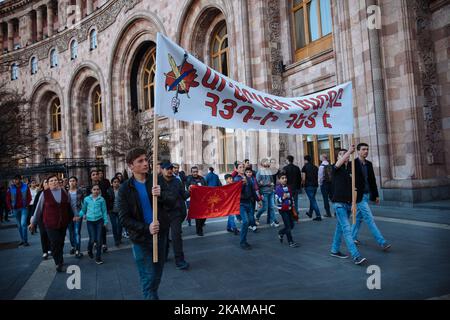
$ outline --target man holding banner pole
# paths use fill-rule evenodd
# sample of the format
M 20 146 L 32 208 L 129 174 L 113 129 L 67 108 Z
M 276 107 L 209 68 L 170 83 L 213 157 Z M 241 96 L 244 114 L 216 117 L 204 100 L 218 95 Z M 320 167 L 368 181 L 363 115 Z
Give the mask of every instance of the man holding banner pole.
M 146 150 L 138 148 L 130 151 L 126 157 L 126 161 L 132 172 L 132 177 L 123 183 L 119 190 L 119 215 L 120 223 L 127 229 L 130 239 L 133 243 L 132 248 L 134 258 L 139 272 L 143 295 L 145 299 L 154 300 L 159 300 L 157 291 L 161 280 L 163 270 L 168 228 L 169 230 L 169 218 L 166 212 L 162 211 L 155 220 L 153 209 L 157 208 L 164 204 L 168 205 L 171 201 L 161 190 L 160 186 L 153 183 L 153 177 L 148 175 L 149 165 L 146 154 Z M 157 250 L 155 255 L 153 248 L 153 244 L 157 244 Z M 157 206 L 152 208 L 152 203 Z
M 336 227 L 331 250 L 331 256 L 343 259 L 349 258 L 348 256 L 340 252 L 341 237 L 343 237 L 347 247 L 352 257 L 355 264 L 360 265 L 366 262 L 366 258 L 362 257 L 353 241 L 351 230 L 351 226 L 349 221 L 349 217 L 356 202 L 353 185 L 355 184 L 354 177 L 349 160 L 355 149 L 354 145 L 352 145 L 349 150 L 341 149 L 338 154 L 338 160 L 333 167 L 333 182 L 332 180 L 333 196 L 332 201 L 334 206 L 336 217 Z

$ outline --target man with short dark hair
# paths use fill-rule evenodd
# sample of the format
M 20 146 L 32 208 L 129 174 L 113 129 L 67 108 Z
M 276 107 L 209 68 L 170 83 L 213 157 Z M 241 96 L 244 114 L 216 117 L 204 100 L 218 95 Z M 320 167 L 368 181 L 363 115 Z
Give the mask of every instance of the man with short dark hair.
M 362 193 L 362 200 L 358 203 L 357 208 L 356 222 L 352 228 L 352 236 L 356 244 L 360 244 L 360 242 L 357 238 L 362 220 L 364 220 L 379 246 L 386 252 L 391 246 L 383 237 L 374 220 L 373 215 L 369 206 L 369 200 L 379 204 L 379 198 L 375 176 L 372 163 L 367 160 L 369 149 L 368 143 L 361 143 L 357 145 L 358 156 L 355 160 L 355 173 L 356 179 L 364 181 L 364 186 L 363 190 L 358 189 L 357 192 L 361 195 Z
M 338 160 L 333 167 L 332 195 L 332 200 L 335 211 L 336 219 L 336 227 L 331 248 L 331 256 L 342 259 L 348 258 L 348 256 L 340 252 L 341 238 L 343 238 L 355 264 L 360 265 L 367 261 L 362 257 L 352 238 L 351 231 L 351 226 L 348 218 L 351 214 L 352 198 L 352 190 L 351 165 L 349 161 L 350 156 L 356 150 L 353 144 L 348 151 L 345 149 L 341 149 L 338 154 Z M 359 184 L 356 180 L 356 187 L 358 188 Z
M 301 191 L 301 172 L 299 167 L 293 164 L 295 158 L 291 155 L 287 155 L 287 160 L 288 164 L 282 169 L 286 175 L 287 179 L 287 184 L 289 188 L 292 192 L 292 198 L 294 203 L 294 207 L 298 215 L 299 212 L 299 207 L 298 198 Z
M 316 218 L 312 219 L 315 221 L 320 221 L 322 220 L 319 208 L 317 202 L 315 198 L 318 186 L 318 169 L 312 162 L 311 155 L 304 156 L 305 164 L 302 169 L 302 184 L 304 185 L 306 193 L 310 203 L 309 211 L 305 213 L 308 217 L 312 218 L 313 210 L 316 214 Z
M 206 176 L 205 178 L 207 185 L 213 187 L 222 186 L 222 184 L 217 174 L 214 173 L 214 169 L 213 167 L 209 167 L 209 172 Z
M 182 182 L 173 175 L 173 164 L 169 162 L 164 162 L 161 164 L 162 174 L 158 179 L 158 183 L 161 187 L 161 192 L 165 194 L 167 198 L 173 199 L 170 204 L 166 204 L 162 205 L 162 209 L 166 212 L 170 220 L 170 229 L 176 267 L 180 270 L 185 270 L 189 268 L 189 264 L 185 260 L 183 249 L 182 230 L 182 224 L 186 216 L 186 210 L 185 201 L 189 196 L 189 192 L 186 191 Z M 169 241 L 167 241 L 167 254 L 168 256 L 169 245 Z
M 8 211 L 12 211 L 16 219 L 21 241 L 19 245 L 29 246 L 28 239 L 27 224 L 27 220 L 29 212 L 29 206 L 32 198 L 31 193 L 29 188 L 26 184 L 22 182 L 22 178 L 20 175 L 16 175 L 13 180 L 13 184 L 8 188 L 6 196 L 6 206 Z
M 201 176 L 199 174 L 199 169 L 196 165 L 191 168 L 191 175 L 187 177 L 186 184 L 186 189 L 187 187 L 189 192 L 190 192 L 192 185 L 205 186 L 207 186 L 206 180 Z M 204 236 L 203 229 L 206 219 L 196 219 L 196 232 L 198 236 Z
M 170 221 L 169 216 L 162 209 L 162 204 L 170 204 L 173 200 L 161 193 L 161 189 L 159 185 L 153 186 L 152 176 L 148 175 L 149 167 L 146 155 L 146 150 L 139 148 L 131 150 L 127 155 L 126 161 L 132 173 L 132 177 L 124 182 L 119 189 L 119 215 L 120 223 L 127 229 L 132 244 L 133 255 L 137 265 L 141 282 L 143 294 L 145 299 L 158 300 L 159 298 L 157 291 L 161 280 L 166 252 L 166 244 Z M 153 235 L 158 235 L 158 262 L 153 264 Z M 152 195 L 158 197 L 158 220 L 153 221 Z

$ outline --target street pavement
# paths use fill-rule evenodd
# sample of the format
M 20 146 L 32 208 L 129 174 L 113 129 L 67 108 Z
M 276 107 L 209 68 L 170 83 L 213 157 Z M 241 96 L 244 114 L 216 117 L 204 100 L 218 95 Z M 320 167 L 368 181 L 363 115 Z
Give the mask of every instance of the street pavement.
M 305 214 L 308 201 L 302 193 L 300 204 L 302 208 L 300 216 L 301 220 L 293 230 L 293 239 L 301 245 L 297 248 L 289 248 L 286 241 L 281 245 L 277 237 L 277 229 L 265 224 L 265 214 L 261 218 L 262 223 L 257 233 L 249 231 L 248 241 L 254 248 L 248 252 L 239 248 L 239 237 L 225 231 L 226 218 L 207 219 L 204 238 L 195 235 L 195 222 L 189 227 L 185 221 L 183 228 L 185 258 L 190 264 L 190 270 L 176 270 L 172 250 L 165 266 L 159 293 L 161 299 L 176 300 L 243 300 L 359 299 L 450 299 L 450 202 L 441 202 L 437 205 L 424 206 L 412 208 L 381 206 L 372 206 L 378 227 L 393 247 L 388 253 L 380 249 L 364 223 L 359 237 L 362 242 L 360 253 L 369 260 L 365 266 L 355 266 L 350 259 L 339 259 L 331 257 L 329 253 L 336 222 L 334 218 L 326 218 L 320 222 L 312 221 Z M 110 225 L 108 236 L 109 251 L 102 256 L 104 265 L 97 265 L 85 254 L 81 260 L 69 255 L 70 245 L 66 240 L 65 253 L 66 266 L 75 265 L 80 267 L 80 289 L 68 289 L 67 282 L 72 273 L 56 273 L 53 260 L 42 261 L 39 234 L 29 235 L 31 247 L 17 247 L 19 236 L 17 229 L 12 223 L 0 225 L 0 300 L 24 299 L 71 300 L 77 299 L 94 300 L 108 299 L 119 300 L 129 300 L 142 299 L 138 274 L 128 240 L 118 248 L 114 248 Z M 380 271 L 380 289 L 369 289 L 367 283 L 373 272 L 367 267 L 377 265 Z M 87 249 L 87 229 L 84 223 L 82 233 L 82 251 Z M 341 251 L 348 252 L 343 241 Z M 318 195 L 319 207 L 324 209 Z

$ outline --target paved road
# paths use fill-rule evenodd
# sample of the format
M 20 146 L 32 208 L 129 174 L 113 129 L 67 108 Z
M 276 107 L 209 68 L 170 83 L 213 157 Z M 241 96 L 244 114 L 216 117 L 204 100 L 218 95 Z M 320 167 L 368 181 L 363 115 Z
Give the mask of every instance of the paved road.
M 329 252 L 335 225 L 335 218 L 315 222 L 307 219 L 302 209 L 302 221 L 296 225 L 293 234 L 295 240 L 302 245 L 298 248 L 289 248 L 286 243 L 280 245 L 275 228 L 263 224 L 258 233 L 249 232 L 248 241 L 254 247 L 250 252 L 239 249 L 239 238 L 225 231 L 226 219 L 212 219 L 207 221 L 204 237 L 196 237 L 195 226 L 183 226 L 186 259 L 192 265 L 189 271 L 176 270 L 172 253 L 165 267 L 160 292 L 160 299 L 196 300 L 223 299 L 237 300 L 247 299 L 411 299 L 450 298 L 450 211 L 425 208 L 376 207 L 375 211 L 376 221 L 383 234 L 393 245 L 391 252 L 385 253 L 379 249 L 366 227 L 362 228 L 360 239 L 363 243 L 360 250 L 370 263 L 364 267 L 356 266 L 349 260 L 342 260 L 330 257 Z M 53 260 L 41 261 L 39 235 L 31 236 L 30 247 L 14 247 L 19 236 L 16 228 L 3 226 L 0 230 L 0 299 L 141 299 L 138 275 L 128 241 L 119 248 L 114 248 L 112 234 L 108 236 L 110 251 L 103 256 L 104 264 L 98 266 L 86 256 L 79 260 L 67 254 L 65 260 L 68 265 L 79 265 L 81 272 L 81 289 L 69 290 L 66 284 L 69 274 L 56 274 Z M 367 280 L 370 274 L 366 273 L 368 265 L 378 265 L 381 271 L 381 290 L 371 290 L 367 289 Z M 84 224 L 82 234 L 83 240 L 82 249 L 87 247 L 87 231 Z M 306 201 L 303 196 L 301 202 L 305 207 Z M 65 252 L 71 249 L 66 242 Z

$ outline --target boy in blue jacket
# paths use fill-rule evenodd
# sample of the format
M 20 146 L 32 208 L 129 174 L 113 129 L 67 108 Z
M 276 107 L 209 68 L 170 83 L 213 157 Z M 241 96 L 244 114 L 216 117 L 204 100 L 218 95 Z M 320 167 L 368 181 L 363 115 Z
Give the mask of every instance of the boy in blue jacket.
M 291 231 L 294 226 L 294 221 L 292 211 L 293 203 L 292 192 L 287 185 L 287 177 L 285 172 L 281 172 L 279 178 L 280 184 L 276 188 L 275 195 L 277 207 L 282 218 L 284 223 L 284 228 L 278 232 L 278 238 L 282 244 L 284 235 L 286 235 L 288 240 L 289 246 L 293 248 L 300 246 L 293 241 Z

